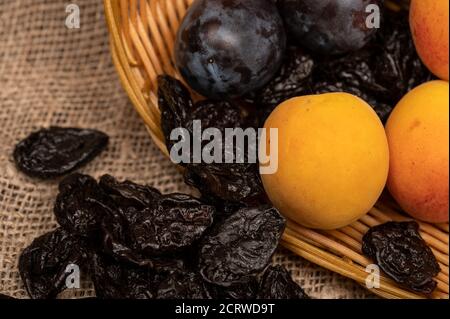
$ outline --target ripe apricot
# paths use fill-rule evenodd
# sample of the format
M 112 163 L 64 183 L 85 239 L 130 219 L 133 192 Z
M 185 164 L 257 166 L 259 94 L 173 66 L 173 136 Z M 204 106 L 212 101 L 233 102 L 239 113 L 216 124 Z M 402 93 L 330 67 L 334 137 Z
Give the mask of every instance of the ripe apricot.
M 416 48 L 422 60 L 425 64 L 435 75 L 444 80 L 449 81 L 449 0 L 412 0 L 410 10 L 410 25 Z
M 404 210 L 415 218 L 429 222 L 440 223 L 449 222 L 449 83 L 442 81 L 432 81 L 416 88 L 406 95 L 395 108 L 388 121 L 386 131 L 389 143 L 391 156 L 390 163 L 390 172 L 388 182 L 388 188 L 393 196 Z
M 347 225 L 357 220 L 371 209 L 384 189 L 388 173 L 389 157 L 388 144 L 383 125 L 371 107 L 358 97 L 345 93 L 330 93 L 326 94 L 299 97 L 287 101 L 278 106 L 270 116 L 265 125 L 267 131 L 271 128 L 278 129 L 278 171 L 273 174 L 262 175 L 263 184 L 272 203 L 287 217 L 307 227 L 321 229 L 336 229 Z M 265 142 L 267 151 L 274 142 L 267 137 Z

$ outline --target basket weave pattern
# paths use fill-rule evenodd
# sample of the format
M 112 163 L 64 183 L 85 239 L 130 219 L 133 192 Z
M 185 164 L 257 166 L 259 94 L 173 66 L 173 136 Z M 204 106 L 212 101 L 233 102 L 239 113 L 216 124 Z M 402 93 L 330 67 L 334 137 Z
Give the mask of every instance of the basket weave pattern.
M 137 111 L 143 120 L 153 140 L 163 153 L 168 155 L 160 125 L 160 113 L 157 101 L 157 75 L 166 73 L 180 79 L 173 62 L 173 51 L 176 34 L 180 23 L 187 9 L 193 0 L 104 0 L 105 11 L 110 32 L 112 57 L 123 85 Z M 365 270 L 367 265 L 372 264 L 361 252 L 362 235 L 371 227 L 389 221 L 404 221 L 409 219 L 400 213 L 400 209 L 393 201 L 386 197 L 375 206 L 368 214 L 352 225 L 333 231 L 316 231 L 305 228 L 289 220 L 282 241 L 283 246 L 307 260 L 352 279 L 364 286 L 368 274 Z M 420 223 L 421 234 L 430 246 L 438 260 L 442 270 L 437 278 L 438 287 L 431 298 L 449 298 L 449 224 L 437 225 Z M 385 298 L 405 298 L 409 299 L 424 298 L 423 296 L 403 289 L 382 274 L 380 288 L 372 289 L 375 294 Z

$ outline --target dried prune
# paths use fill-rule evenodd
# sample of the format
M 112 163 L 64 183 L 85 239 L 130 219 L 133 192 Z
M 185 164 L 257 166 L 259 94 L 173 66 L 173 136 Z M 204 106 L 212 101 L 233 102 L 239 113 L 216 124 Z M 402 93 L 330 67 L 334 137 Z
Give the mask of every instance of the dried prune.
M 214 293 L 214 298 L 217 299 L 245 300 L 252 300 L 256 299 L 259 287 L 259 283 L 258 278 L 250 278 L 248 282 L 239 284 L 236 284 L 229 287 L 222 287 L 214 285 L 210 285 L 210 291 L 212 290 Z
M 224 220 L 201 242 L 199 268 L 201 274 L 205 280 L 213 284 L 225 287 L 230 287 L 234 285 L 249 282 L 253 277 L 264 269 L 268 264 L 277 247 L 285 226 L 285 221 L 276 209 L 268 206 L 254 208 L 245 208 L 238 211 Z
M 171 139 L 172 131 L 177 128 L 186 128 L 193 139 L 194 137 L 193 124 L 196 120 L 200 121 L 202 130 L 210 128 L 215 128 L 219 129 L 224 137 L 226 128 L 230 128 L 245 127 L 248 114 L 246 108 L 242 108 L 238 104 L 227 101 L 204 100 L 194 104 L 186 87 L 179 81 L 169 76 L 166 75 L 158 77 L 159 90 L 158 88 L 159 105 L 161 112 L 162 129 L 166 140 L 166 145 L 169 151 L 173 147 L 174 143 Z
M 16 298 L 11 297 L 6 295 L 0 294 L 0 300 L 12 300 Z
M 224 134 L 226 128 L 232 128 L 241 127 L 243 128 L 247 125 L 245 124 L 246 116 L 245 109 L 241 109 L 237 104 L 226 101 L 203 100 L 194 104 L 192 112 L 185 122 L 186 128 L 192 132 L 192 122 L 198 119 L 201 123 L 202 129 L 213 128 L 218 128 Z
M 169 150 L 173 145 L 170 136 L 172 130 L 178 127 L 186 128 L 191 135 L 193 135 L 193 120 L 200 120 L 203 129 L 216 128 L 220 130 L 225 140 L 225 128 L 245 128 L 249 126 L 252 105 L 243 103 L 239 104 L 222 101 L 204 100 L 194 105 L 187 90 L 182 83 L 168 76 L 159 76 L 159 102 L 162 113 L 163 132 L 166 138 L 166 143 Z M 267 199 L 259 175 L 257 163 L 233 163 L 229 164 L 219 163 L 195 163 L 190 156 L 186 164 L 185 179 L 186 183 L 199 189 L 204 198 L 212 199 L 216 202 L 221 201 L 228 207 L 231 203 L 236 206 L 266 203 Z M 248 150 L 257 150 L 249 144 L 247 149 L 242 151 L 244 160 L 248 160 Z M 232 151 L 236 153 L 237 145 L 233 145 Z M 225 146 L 223 155 L 228 150 Z
M 144 267 L 138 267 L 134 265 L 118 262 L 111 257 L 99 254 L 93 255 L 93 279 L 97 297 L 104 299 L 203 299 L 210 298 L 209 291 L 207 285 L 198 274 L 188 270 L 184 267 L 184 263 L 176 260 L 168 261 L 165 266 L 156 268 Z
M 140 185 L 130 181 L 119 182 L 113 177 L 109 175 L 105 175 L 100 178 L 99 183 L 100 187 L 111 197 L 115 200 L 116 204 L 122 207 L 134 207 L 138 209 L 149 207 L 161 196 L 161 193 L 155 188 L 145 185 Z
M 187 248 L 200 238 L 203 234 L 212 224 L 215 211 L 214 206 L 207 205 L 188 195 L 177 194 L 163 196 L 150 208 L 140 211 L 135 210 L 129 213 L 129 231 L 133 248 L 148 255 L 176 252 L 183 248 Z
M 33 133 L 16 146 L 13 156 L 18 168 L 26 174 L 30 176 L 44 179 L 48 179 L 64 175 L 74 170 L 87 163 L 105 149 L 108 143 L 109 139 L 107 135 L 101 132 L 95 130 L 72 128 L 51 127 Z
M 274 108 L 283 102 L 291 98 L 310 93 L 311 87 L 311 77 L 314 69 L 315 63 L 314 59 L 302 49 L 291 45 L 287 50 L 283 65 L 277 75 L 273 78 L 269 84 L 262 89 L 249 95 L 248 99 L 258 106 L 258 111 L 262 117 L 262 120 L 258 127 L 264 126 L 264 119 L 271 113 Z
M 78 239 L 68 233 L 60 228 L 34 240 L 32 244 L 23 251 L 19 259 L 19 271 L 25 287 L 32 299 L 47 299 L 54 298 L 66 288 L 66 279 L 70 274 L 67 270 L 68 265 L 76 265 L 80 267 L 84 267 L 87 257 L 84 247 L 80 244 Z
M 122 210 L 118 210 L 104 217 L 101 223 L 101 235 L 102 241 L 101 245 L 103 251 L 121 261 L 125 261 L 143 266 L 147 265 L 153 266 L 152 262 L 147 260 L 142 256 L 131 248 L 129 244 L 129 238 L 127 230 L 128 225 L 126 217 L 124 215 Z
M 394 106 L 408 92 L 422 83 L 432 80 L 434 77 L 422 62 L 416 51 L 413 39 L 410 31 L 409 16 L 407 12 L 396 13 L 390 12 L 385 15 L 386 18 L 383 24 L 383 27 L 372 45 L 368 48 L 380 53 L 378 56 L 373 54 L 374 72 L 376 79 L 378 85 L 383 85 L 389 93 L 387 96 L 379 96 L 382 98 L 387 98 L 387 101 L 394 102 Z
M 99 229 L 100 223 L 105 214 L 108 214 L 112 208 L 111 202 L 106 194 L 99 187 L 95 179 L 89 176 L 76 173 L 65 178 L 59 185 L 59 193 L 56 199 L 54 210 L 56 218 L 59 224 L 68 231 L 83 237 L 88 237 Z
M 220 201 L 227 203 L 232 203 L 241 204 L 245 206 L 254 206 L 260 204 L 267 203 L 267 198 L 260 178 L 257 164 L 244 164 L 235 163 L 231 164 L 191 164 L 186 167 L 185 174 L 185 181 L 188 185 L 196 187 L 206 198 L 211 198 L 215 202 Z
M 437 284 L 433 279 L 440 271 L 440 267 L 433 253 L 420 235 L 418 222 L 389 222 L 372 228 L 363 236 L 363 245 L 362 249 L 364 254 L 376 262 L 386 274 L 397 282 L 414 291 L 429 294 L 433 292 Z
M 183 269 L 175 269 L 172 273 L 157 276 L 158 282 L 156 292 L 156 299 L 211 299 L 212 297 L 210 290 L 206 282 L 205 283 L 200 275 L 191 271 Z
M 293 281 L 290 274 L 284 267 L 280 266 L 272 266 L 267 269 L 264 275 L 261 283 L 260 290 L 258 296 L 259 299 L 309 299 L 308 295 L 304 291 L 302 288 Z
M 145 257 L 177 252 L 189 247 L 198 240 L 212 224 L 216 208 L 188 195 L 178 194 L 162 195 L 152 188 L 134 185 L 132 189 L 146 190 L 143 192 L 129 192 L 121 192 L 127 196 L 116 195 L 114 199 L 120 209 L 110 214 L 103 220 L 102 225 L 104 232 L 104 244 L 111 253 L 126 260 L 140 264 L 146 262 Z M 145 196 L 136 202 L 147 205 L 144 207 L 126 206 L 124 202 L 129 202 L 130 198 L 137 198 L 148 193 L 150 197 L 147 204 Z M 112 185 L 131 185 L 130 183 L 122 184 L 115 182 L 108 177 Z
M 394 105 L 385 104 L 381 105 L 380 97 L 384 95 L 388 94 L 388 89 L 382 84 L 377 83 L 372 65 L 372 56 L 370 51 L 360 51 L 349 56 L 328 60 L 318 64 L 314 76 L 313 93 L 345 92 L 358 96 L 374 107 L 380 117 L 384 119 L 389 115 Z
M 103 299 L 151 299 L 155 297 L 154 292 L 155 287 L 154 282 L 155 278 L 154 274 L 149 268 L 143 267 L 139 267 L 128 265 L 118 262 L 111 257 L 99 254 L 94 254 L 92 258 L 92 265 L 93 273 L 92 277 L 97 297 Z
M 175 143 L 171 139 L 171 133 L 175 128 L 184 127 L 189 114 L 193 108 L 193 101 L 187 88 L 179 81 L 167 75 L 158 76 L 158 102 L 161 113 L 161 126 L 166 142 L 169 151 Z

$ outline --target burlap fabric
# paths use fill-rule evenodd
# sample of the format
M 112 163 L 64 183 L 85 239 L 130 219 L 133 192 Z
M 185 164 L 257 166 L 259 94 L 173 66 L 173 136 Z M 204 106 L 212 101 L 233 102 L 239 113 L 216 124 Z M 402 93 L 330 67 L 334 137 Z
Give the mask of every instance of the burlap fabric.
M 73 2 L 79 5 L 81 14 L 81 29 L 68 29 L 65 25 L 67 0 L 0 0 L 0 293 L 22 298 L 27 297 L 18 273 L 17 259 L 20 253 L 34 238 L 57 227 L 52 212 L 58 181 L 44 182 L 28 178 L 16 170 L 11 155 L 15 144 L 34 130 L 52 125 L 73 126 L 96 128 L 104 131 L 111 136 L 109 149 L 81 171 L 97 177 L 105 173 L 153 185 L 165 192 L 192 192 L 183 182 L 180 173 L 160 152 L 151 141 L 141 121 L 135 112 L 120 84 L 111 61 L 108 44 L 108 36 L 100 0 L 77 0 Z M 325 270 L 280 249 L 273 262 L 284 264 L 313 297 L 324 298 L 365 298 L 373 296 L 351 281 Z M 83 289 L 65 292 L 64 297 L 94 296 L 91 283 L 85 281 Z

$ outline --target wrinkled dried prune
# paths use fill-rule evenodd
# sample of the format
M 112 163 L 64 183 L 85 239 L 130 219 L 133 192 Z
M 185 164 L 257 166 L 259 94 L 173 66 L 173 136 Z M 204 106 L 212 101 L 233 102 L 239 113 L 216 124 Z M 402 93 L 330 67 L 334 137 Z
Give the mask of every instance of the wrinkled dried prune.
M 280 266 L 272 266 L 267 269 L 264 275 L 261 283 L 260 290 L 258 295 L 258 299 L 309 299 L 308 295 L 304 291 L 302 288 L 293 281 L 290 274 L 284 267 Z
M 210 285 L 210 291 L 212 290 L 214 293 L 214 298 L 217 299 L 242 300 L 252 300 L 256 299 L 259 287 L 259 283 L 258 278 L 254 277 L 255 278 L 250 278 L 248 282 L 233 285 L 229 287 L 222 287 L 214 285 Z
M 139 264 L 147 262 L 145 257 L 177 252 L 189 247 L 197 241 L 212 224 L 216 208 L 188 195 L 179 194 L 163 195 L 149 187 L 133 185 L 132 189 L 146 190 L 142 193 L 126 192 L 125 202 L 129 202 L 129 198 L 137 198 L 141 195 L 148 193 L 150 196 L 147 204 L 143 196 L 139 202 L 147 205 L 143 207 L 125 206 L 121 195 L 117 195 L 114 200 L 121 209 L 110 214 L 103 220 L 102 225 L 104 233 L 104 244 L 108 251 L 121 258 Z M 112 184 L 119 185 L 121 184 L 113 181 L 108 177 Z M 122 185 L 131 185 L 130 182 Z
M 177 194 L 163 196 L 150 208 L 140 211 L 135 210 L 129 213 L 129 230 L 134 249 L 149 255 L 174 252 L 190 246 L 203 235 L 203 234 L 212 224 L 215 210 L 212 206 L 207 205 L 188 195 Z
M 245 110 L 241 109 L 236 103 L 233 104 L 227 101 L 202 100 L 195 104 L 191 113 L 184 123 L 189 131 L 192 132 L 192 122 L 196 120 L 200 121 L 202 129 L 213 128 L 218 128 L 224 135 L 226 128 L 246 127 L 246 117 Z
M 67 266 L 71 265 L 84 266 L 87 258 L 87 254 L 77 238 L 71 235 L 61 228 L 33 240 L 31 245 L 24 250 L 20 256 L 19 261 L 19 268 L 20 274 L 27 291 L 32 299 L 47 299 L 54 298 L 66 288 L 66 279 L 71 274 L 67 272 Z
M 313 92 L 319 94 L 333 92 L 344 92 L 356 95 L 358 96 L 374 107 L 380 117 L 386 119 L 394 105 L 385 104 L 381 105 L 380 97 L 387 94 L 389 89 L 385 87 L 383 81 L 382 84 L 377 83 L 372 64 L 372 55 L 370 51 L 359 51 L 350 57 L 346 56 L 339 58 L 329 60 L 318 64 L 314 76 Z
M 161 76 L 158 78 L 159 84 L 159 103 L 162 113 L 163 130 L 166 140 L 166 144 L 169 149 L 173 146 L 170 136 L 173 129 L 183 126 L 193 137 L 193 120 L 200 120 L 203 129 L 216 128 L 220 130 L 223 138 L 226 142 L 225 128 L 245 128 L 253 125 L 250 120 L 254 111 L 253 106 L 243 102 L 239 104 L 221 101 L 206 100 L 193 104 L 188 92 L 182 83 L 168 76 Z M 186 167 L 185 179 L 186 183 L 199 189 L 204 198 L 211 199 L 216 202 L 220 201 L 226 207 L 261 204 L 268 202 L 259 176 L 258 165 L 254 163 L 233 163 L 229 164 L 219 163 L 208 164 L 204 163 L 195 163 L 191 155 L 184 163 Z M 248 162 L 250 150 L 256 154 L 256 145 L 246 144 L 244 150 L 240 149 L 244 160 Z M 233 142 L 232 148 L 233 156 L 237 156 L 238 144 Z M 228 147 L 223 147 L 222 155 L 229 151 Z M 207 142 L 203 141 L 202 147 Z
M 144 185 L 140 185 L 130 181 L 119 182 L 113 177 L 109 175 L 105 175 L 100 178 L 99 185 L 108 195 L 112 197 L 119 206 L 124 207 L 134 207 L 138 209 L 149 207 L 161 196 L 161 193 L 156 189 L 152 187 Z
M 16 146 L 13 156 L 18 168 L 26 174 L 32 177 L 36 177 L 44 179 L 48 179 L 64 175 L 76 169 L 90 161 L 106 148 L 109 140 L 108 136 L 101 132 L 95 130 L 72 128 L 51 127 L 33 133 Z
M 393 106 L 408 92 L 422 83 L 432 80 L 434 77 L 422 62 L 415 48 L 414 42 L 410 31 L 409 16 L 407 12 L 396 13 L 390 12 L 385 15 L 386 17 L 383 28 L 372 45 L 373 50 L 381 51 L 379 56 L 375 56 L 374 65 L 374 73 L 378 84 L 383 84 L 389 93 L 385 98 L 389 101 L 395 102 Z
M 276 106 L 291 98 L 306 94 L 310 94 L 311 86 L 311 77 L 314 69 L 315 63 L 314 59 L 302 49 L 291 45 L 287 50 L 284 62 L 278 74 L 262 89 L 249 95 L 248 100 L 257 105 L 259 115 L 262 119 L 257 127 L 263 127 L 264 121 L 270 114 Z
M 105 214 L 108 214 L 112 208 L 111 202 L 106 194 L 99 187 L 95 179 L 89 176 L 76 173 L 69 176 L 62 180 L 59 186 L 59 193 L 56 199 L 54 210 L 56 218 L 59 224 L 68 231 L 83 237 L 88 237 L 93 233 L 99 230 L 100 223 Z
M 158 102 L 161 113 L 161 126 L 166 142 L 168 150 L 170 150 L 174 144 L 170 137 L 172 132 L 175 128 L 184 127 L 189 114 L 193 108 L 193 101 L 187 88 L 179 81 L 167 75 L 158 76 Z
M 364 254 L 376 262 L 386 274 L 397 282 L 414 291 L 429 294 L 433 292 L 437 284 L 433 279 L 440 271 L 440 267 L 433 253 L 420 235 L 418 222 L 389 222 L 372 228 L 363 236 L 363 245 L 362 249 Z
M 201 242 L 199 268 L 201 274 L 205 280 L 213 284 L 225 287 L 230 287 L 234 285 L 249 282 L 253 277 L 264 269 L 268 264 L 278 244 L 285 226 L 285 221 L 276 209 L 268 206 L 254 208 L 243 208 L 224 220 Z
M 206 282 L 205 283 L 200 275 L 192 271 L 181 269 L 176 269 L 171 273 L 158 276 L 158 283 L 156 291 L 156 299 L 211 299 L 212 297 L 210 290 Z
M 235 203 L 239 205 L 250 206 L 254 206 L 260 204 L 267 203 L 267 198 L 260 178 L 257 164 L 244 164 L 235 163 L 231 164 L 191 164 L 186 167 L 185 174 L 185 181 L 188 185 L 196 187 L 206 198 L 211 198 L 214 202 L 221 201 L 224 203 Z
M 92 258 L 92 265 L 93 273 L 92 277 L 97 297 L 103 299 L 150 299 L 154 298 L 154 274 L 149 268 L 143 267 L 139 267 L 128 265 L 118 262 L 111 257 L 99 254 L 94 254 Z
M 311 56 L 303 51 L 301 48 L 290 46 L 287 52 L 286 59 L 283 66 L 276 77 L 272 81 L 264 90 L 258 93 L 260 97 L 257 101 L 262 103 L 264 105 L 276 106 L 287 99 L 301 95 L 305 92 L 307 92 L 310 84 L 309 81 L 311 75 L 314 69 L 315 63 Z
M 97 254 L 93 255 L 93 279 L 97 297 L 104 299 L 205 299 L 210 297 L 207 285 L 198 274 L 188 270 L 184 267 L 184 263 L 175 260 L 167 262 L 166 266 L 154 268 L 137 266 L 119 262 L 108 256 Z
M 0 294 L 0 300 L 12 300 L 16 298 L 11 297 L 6 295 Z
M 194 137 L 193 122 L 196 120 L 200 121 L 202 130 L 210 128 L 218 128 L 224 136 L 225 129 L 230 128 L 245 127 L 247 119 L 248 111 L 243 106 L 242 108 L 236 103 L 232 103 L 228 101 L 203 100 L 194 104 L 186 87 L 179 81 L 169 76 L 165 75 L 158 77 L 159 90 L 158 88 L 159 105 L 161 112 L 162 129 L 166 140 L 166 146 L 170 151 L 175 143 L 170 138 L 173 130 L 177 128 L 186 128 L 193 138 Z M 199 137 L 201 138 L 201 132 Z
M 129 237 L 127 229 L 128 223 L 123 211 L 120 209 L 104 217 L 101 223 L 102 250 L 106 253 L 121 261 L 124 261 L 136 264 L 142 266 L 149 266 L 153 267 L 153 262 L 145 259 L 142 255 L 132 249 L 129 244 Z

